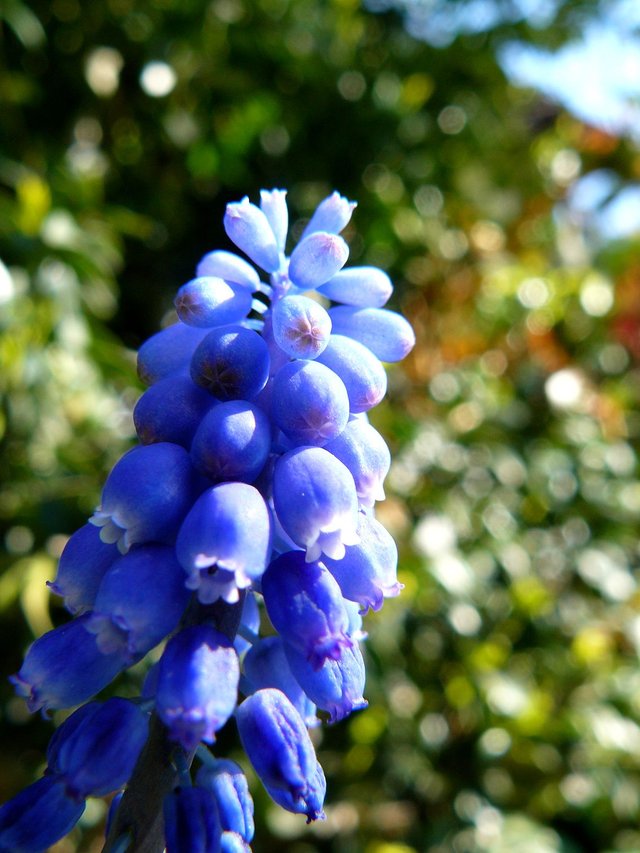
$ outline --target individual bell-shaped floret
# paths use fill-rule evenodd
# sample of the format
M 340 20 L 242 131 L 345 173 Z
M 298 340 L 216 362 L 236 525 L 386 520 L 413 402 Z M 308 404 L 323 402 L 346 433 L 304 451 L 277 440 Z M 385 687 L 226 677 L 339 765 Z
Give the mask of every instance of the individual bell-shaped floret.
M 333 332 L 338 335 L 345 335 L 363 344 L 383 362 L 396 362 L 402 360 L 411 350 L 415 344 L 415 335 L 411 326 L 403 316 L 390 310 L 372 307 L 360 307 L 341 306 L 330 309 L 329 313 L 333 324 Z
M 285 652 L 290 669 L 307 696 L 321 709 L 329 713 L 329 722 L 334 723 L 348 716 L 352 711 L 364 708 L 368 704 L 363 695 L 365 680 L 365 666 L 358 644 L 342 648 L 338 657 L 334 659 L 326 659 L 320 668 L 314 668 L 304 654 L 289 644 L 285 642 Z
M 350 220 L 357 203 L 349 201 L 335 190 L 331 195 L 325 198 L 317 207 L 302 234 L 302 239 L 315 232 L 322 231 L 337 234 L 343 230 Z
M 387 274 L 381 269 L 371 266 L 362 266 L 339 270 L 334 277 L 318 288 L 320 294 L 335 302 L 353 306 L 366 307 L 381 307 L 387 302 L 393 291 L 393 286 Z
M 236 399 L 251 400 L 264 388 L 268 378 L 270 365 L 268 348 L 262 337 L 255 331 L 238 326 L 223 326 L 209 332 L 194 352 L 191 362 L 191 376 L 194 382 L 221 401 Z
M 317 358 L 318 361 L 333 370 L 344 382 L 350 400 L 350 412 L 355 413 L 365 412 L 377 405 L 383 398 L 387 389 L 387 376 L 379 359 L 365 346 L 349 337 L 332 333 L 328 346 Z
M 296 294 L 283 297 L 274 304 L 272 311 L 272 322 L 273 336 L 278 346 L 291 358 L 313 359 L 323 351 L 327 344 L 331 333 L 331 321 L 327 312 L 318 302 L 305 296 Z
M 104 655 L 98 648 L 95 637 L 86 631 L 86 624 L 89 614 L 85 614 L 65 624 L 46 633 L 32 644 L 28 650 L 20 671 L 10 679 L 19 695 L 25 698 L 30 711 L 68 708 L 82 703 L 91 698 L 114 679 L 118 673 L 127 666 L 126 660 L 119 654 Z
M 257 272 L 253 266 L 236 254 L 222 250 L 216 250 L 206 254 L 197 265 L 196 272 L 196 277 L 207 276 L 218 277 L 228 282 L 242 286 L 252 292 L 257 291 L 260 287 L 260 280 Z
M 397 596 L 404 586 L 398 582 L 396 573 L 398 557 L 397 548 L 392 536 L 388 532 L 377 520 L 365 514 L 361 514 L 358 530 L 360 538 L 359 544 L 346 548 L 344 557 L 340 560 L 324 558 L 323 562 L 337 581 L 344 597 L 359 604 L 364 613 L 369 607 L 376 611 L 382 607 L 384 598 Z
M 214 797 L 212 792 L 198 786 L 189 786 L 176 789 L 165 797 L 163 809 L 165 832 L 166 853 L 220 853 L 220 838 L 222 834 Z
M 209 330 L 186 325 L 180 321 L 157 333 L 143 343 L 138 352 L 137 364 L 138 374 L 141 380 L 147 385 L 151 385 L 160 380 L 176 373 L 183 373 L 188 376 L 191 359 L 196 348 Z
M 94 525 L 87 523 L 73 534 L 66 544 L 60 557 L 55 581 L 46 583 L 53 593 L 62 597 L 66 608 L 71 614 L 79 614 L 92 608 L 101 582 L 106 572 L 116 559 L 121 556 L 116 545 L 103 542 L 98 528 Z
M 291 254 L 288 271 L 288 277 L 293 284 L 302 290 L 312 290 L 323 284 L 335 275 L 344 265 L 348 258 L 349 250 L 345 241 L 336 234 L 318 231 L 311 234 L 299 242 Z
M 227 204 L 224 220 L 225 231 L 234 244 L 244 252 L 250 259 L 264 270 L 271 273 L 278 269 L 280 262 L 280 255 L 276 238 L 268 218 L 260 208 L 250 202 L 247 196 L 239 202 Z
M 299 649 L 314 668 L 318 669 L 327 658 L 338 659 L 343 648 L 351 646 L 352 641 L 347 634 L 348 619 L 339 586 L 329 571 L 317 562 L 306 562 L 303 551 L 289 551 L 276 558 L 268 567 L 262 578 L 262 590 L 268 615 L 273 625 L 285 641 Z
M 272 429 L 270 421 L 261 409 L 249 402 L 240 400 L 232 400 L 214 406 L 202 420 L 194 436 L 190 452 L 193 465 L 214 482 L 235 480 L 250 483 L 258 477 L 268 457 L 271 445 Z
M 185 585 L 184 572 L 176 557 L 174 547 L 151 544 L 135 548 L 113 563 L 105 575 L 98 591 L 93 610 L 86 622 L 87 630 L 96 636 L 97 647 L 106 654 L 118 652 L 131 664 L 140 659 L 176 628 L 191 595 Z
M 144 392 L 138 401 L 133 412 L 134 424 L 139 438 L 142 444 L 152 444 L 162 442 L 169 442 L 189 449 L 194 434 L 205 413 L 216 403 L 203 388 L 197 386 L 187 374 L 174 374 L 158 381 Z
M 286 695 L 299 713 L 307 727 L 316 727 L 321 723 L 316 715 L 316 709 L 313 703 L 307 696 L 291 672 L 285 653 L 282 637 L 271 636 L 260 640 L 251 647 L 244 658 L 243 665 L 244 675 L 251 692 L 264 688 L 270 687 L 278 689 Z
M 171 739 L 178 742 L 187 750 L 194 750 L 201 740 L 212 744 L 215 740 L 215 734 L 227 721 L 233 712 L 236 704 L 240 671 L 237 653 L 227 638 L 208 625 L 198 625 L 185 628 L 170 639 L 160 661 L 156 694 L 156 711 L 168 730 Z
M 248 843 L 252 840 L 254 833 L 254 805 L 250 794 L 246 777 L 238 764 L 228 759 L 214 759 L 202 765 L 196 776 L 196 785 L 212 792 L 216 803 L 219 820 L 222 830 L 236 833 Z
M 270 513 L 261 495 L 252 485 L 236 482 L 219 484 L 205 491 L 191 509 L 180 530 L 176 544 L 178 558 L 187 574 L 186 587 L 197 591 L 201 603 L 211 603 L 221 597 L 231 603 L 238 601 L 238 589 L 246 588 L 263 573 L 269 559 L 271 548 L 271 530 Z
M 64 721 L 52 738 L 47 753 L 48 773 L 52 773 L 63 780 L 69 796 L 81 801 L 88 796 L 102 797 L 124 786 L 131 776 L 139 755 L 148 737 L 149 719 L 147 714 L 131 701 L 114 696 L 103 703 L 93 702 L 77 711 Z
M 295 361 L 287 364 L 279 370 L 273 381 L 271 404 L 271 414 L 277 425 L 288 438 L 296 444 L 322 446 L 340 434 L 347 424 L 349 416 L 349 399 L 343 382 L 331 369 L 313 361 Z
M 359 502 L 366 507 L 372 507 L 376 501 L 384 499 L 383 482 L 389 470 L 391 459 L 389 450 L 382 436 L 368 422 L 358 419 L 352 419 L 338 436 L 325 445 L 325 449 L 334 455 L 346 465 L 353 477 Z
M 288 229 L 288 210 L 286 200 L 287 190 L 274 189 L 270 191 L 264 190 L 260 190 L 260 208 L 266 216 L 276 240 L 276 243 L 280 252 L 284 253 Z
M 263 785 L 275 802 L 292 812 L 306 814 L 309 821 L 325 817 L 322 808 L 326 784 L 307 730 L 301 717 L 286 696 L 278 689 L 266 688 L 258 691 L 245 699 L 236 711 L 236 720 L 243 747 Z
M 52 776 L 45 776 L 23 790 L 0 807 L 0 852 L 5 853 L 41 853 L 55 844 L 74 827 L 84 812 L 85 802 L 78 802 L 68 796 L 63 782 Z
M 179 289 L 174 302 L 177 313 L 181 321 L 188 325 L 203 328 L 209 328 L 222 325 L 240 322 L 247 317 L 251 309 L 252 299 L 252 292 L 242 285 L 226 281 L 218 276 L 200 276 L 188 282 Z
M 103 488 L 101 504 L 89 521 L 100 528 L 100 535 L 103 541 L 117 544 L 121 553 L 126 553 L 132 545 L 147 542 L 172 543 L 183 519 L 201 488 L 201 481 L 192 466 L 187 450 L 177 445 L 164 442 L 133 448 L 118 461 L 110 473 Z
M 306 561 L 317 561 L 323 553 L 340 560 L 344 554 L 345 546 L 355 544 L 358 540 L 356 531 L 358 520 L 357 498 L 353 477 L 342 462 L 322 448 L 314 447 L 301 447 L 285 453 L 275 464 L 273 479 L 273 498 L 276 513 L 284 531 L 298 546 L 306 550 Z

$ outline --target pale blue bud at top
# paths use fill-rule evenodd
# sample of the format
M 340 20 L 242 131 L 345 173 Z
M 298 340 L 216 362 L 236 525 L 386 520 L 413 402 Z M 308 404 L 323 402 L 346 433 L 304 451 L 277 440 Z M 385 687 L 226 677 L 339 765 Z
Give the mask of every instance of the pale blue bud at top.
M 285 653 L 282 638 L 277 636 L 271 636 L 263 639 L 251 646 L 243 661 L 244 676 L 253 693 L 259 689 L 270 687 L 275 688 L 284 693 L 298 711 L 307 727 L 316 727 L 321 723 L 316 715 L 316 709 L 313 703 L 307 696 L 291 672 Z
M 166 377 L 176 373 L 182 372 L 188 375 L 190 362 L 195 349 L 205 336 L 209 330 L 186 325 L 180 321 L 157 333 L 143 343 L 138 352 L 137 367 L 139 377 L 145 384 L 150 385 Z
M 73 828 L 84 812 L 85 802 L 78 802 L 67 795 L 64 784 L 52 776 L 45 776 L 26 788 L 0 807 L 0 853 L 41 853 L 51 847 Z
M 236 704 L 240 671 L 237 653 L 227 638 L 207 625 L 198 625 L 185 628 L 170 639 L 160 661 L 156 697 L 156 711 L 168 729 L 171 739 L 177 741 L 187 750 L 193 750 L 201 740 L 210 743 L 215 742 L 215 734 L 227 721 L 233 712 Z
M 323 553 L 339 560 L 344 554 L 345 546 L 355 544 L 358 540 L 356 531 L 358 519 L 357 497 L 353 478 L 345 465 L 321 447 L 302 447 L 285 453 L 275 464 L 273 479 L 273 496 L 275 511 L 286 534 L 300 547 L 306 550 L 306 558 L 309 562 L 317 560 Z
M 85 628 L 88 614 L 84 614 L 67 623 L 44 634 L 29 647 L 20 671 L 9 679 L 15 686 L 17 694 L 25 698 L 30 711 L 68 708 L 82 703 L 91 698 L 109 683 L 127 664 L 120 654 L 104 655 L 97 646 L 95 639 Z
M 415 344 L 415 335 L 411 326 L 405 318 L 398 313 L 385 309 L 370 307 L 360 308 L 348 306 L 339 306 L 329 310 L 335 334 L 348 336 L 366 346 L 383 362 L 396 362 L 402 360 L 411 350 Z
M 263 573 L 269 559 L 271 548 L 271 524 L 269 511 L 262 496 L 253 486 L 238 482 L 231 482 L 217 485 L 205 491 L 191 509 L 180 530 L 176 544 L 178 558 L 187 574 L 186 587 L 197 591 L 201 603 L 210 603 L 222 597 L 230 603 L 238 600 L 238 589 L 246 588 Z M 223 587 L 218 584 L 217 571 L 223 573 Z
M 393 286 L 387 274 L 381 269 L 371 266 L 361 266 L 341 270 L 327 282 L 318 288 L 322 295 L 335 302 L 353 306 L 368 307 L 382 307 L 389 299 L 393 291 Z
M 343 239 L 335 234 L 319 231 L 311 234 L 298 243 L 291 254 L 288 272 L 289 278 L 294 285 L 302 290 L 314 289 L 323 284 L 335 275 L 344 265 L 348 259 L 349 251 L 347 244 Z
M 376 611 L 382 607 L 384 598 L 397 596 L 404 586 L 398 582 L 396 573 L 398 558 L 397 548 L 393 538 L 384 527 L 372 517 L 361 514 L 358 530 L 360 537 L 360 543 L 346 548 L 344 557 L 339 561 L 324 557 L 323 561 L 338 583 L 344 597 L 359 604 L 365 613 L 369 607 Z
M 317 357 L 317 361 L 332 369 L 343 381 L 348 393 L 351 412 L 356 413 L 367 411 L 377 405 L 383 398 L 387 389 L 387 375 L 380 361 L 366 346 L 346 336 L 332 333 L 329 343 L 325 350 Z
M 87 630 L 96 636 L 97 647 L 106 654 L 118 652 L 130 663 L 139 660 L 176 628 L 191 595 L 184 582 L 184 572 L 176 557 L 174 548 L 152 544 L 138 547 L 114 562 L 104 576 L 97 594 L 93 610 L 86 622 Z
M 197 774 L 196 781 L 197 785 L 212 792 L 216 803 L 221 830 L 236 833 L 243 839 L 248 842 L 252 840 L 254 833 L 254 805 L 250 794 L 246 777 L 238 764 L 228 759 L 217 759 L 210 764 L 206 763 L 202 765 Z
M 288 295 L 277 301 L 272 310 L 272 325 L 274 338 L 279 347 L 292 358 L 313 359 L 323 351 L 328 342 L 331 331 L 331 321 L 328 313 L 319 303 L 305 296 L 299 295 Z
M 329 722 L 334 723 L 348 716 L 352 711 L 364 708 L 368 704 L 363 695 L 365 680 L 365 666 L 358 644 L 342 648 L 337 659 L 327 658 L 320 668 L 314 668 L 311 663 L 300 650 L 285 642 L 285 652 L 291 671 L 309 698 L 321 709 L 329 713 L 330 717 Z
M 165 797 L 163 808 L 166 853 L 220 853 L 220 843 L 221 829 L 213 793 L 203 788 L 194 786 L 178 788 Z
M 389 450 L 384 440 L 374 427 L 364 421 L 355 419 L 350 421 L 339 435 L 325 445 L 325 449 L 334 455 L 344 463 L 354 478 L 358 499 L 363 506 L 372 507 L 377 500 L 384 500 L 383 482 L 390 468 L 391 459 Z
M 196 349 L 191 360 L 191 376 L 193 381 L 221 401 L 236 399 L 252 400 L 264 387 L 269 375 L 269 352 L 264 340 L 256 331 L 232 325 L 218 328 L 209 332 Z
M 79 801 L 89 796 L 102 797 L 124 786 L 130 778 L 140 753 L 148 737 L 149 719 L 147 714 L 131 701 L 115 696 L 103 703 L 93 702 L 75 712 L 59 727 L 51 741 L 47 753 L 48 773 L 53 773 L 64 781 L 68 795 Z
M 271 273 L 276 271 L 280 264 L 280 259 L 277 241 L 268 219 L 264 212 L 258 207 L 250 202 L 247 196 L 239 202 L 227 204 L 224 220 L 225 231 L 229 237 L 250 259 L 264 270 Z
M 254 267 L 236 254 L 222 250 L 217 250 L 208 253 L 202 258 L 196 269 L 196 276 L 215 276 L 225 280 L 242 286 L 252 292 L 258 290 L 260 286 L 260 280 L 257 272 Z
M 338 659 L 343 648 L 353 645 L 347 634 L 348 620 L 339 585 L 329 571 L 317 562 L 306 562 L 303 551 L 290 551 L 273 560 L 262 577 L 262 590 L 268 615 L 274 627 L 287 643 L 299 649 L 314 668 L 318 669 L 327 658 Z
M 288 229 L 288 210 L 286 200 L 287 190 L 274 189 L 270 191 L 260 190 L 260 208 L 264 213 L 270 225 L 280 252 L 284 252 Z
M 141 443 L 146 444 L 165 442 L 177 444 L 189 449 L 194 433 L 205 414 L 215 403 L 210 394 L 193 382 L 188 374 L 174 374 L 158 381 L 145 391 L 138 401 L 133 412 L 134 425 Z
M 174 302 L 179 317 L 182 322 L 195 327 L 208 328 L 243 321 L 251 310 L 252 296 L 251 291 L 242 285 L 227 282 L 220 277 L 208 276 L 200 276 L 188 282 L 179 289 Z
M 101 528 L 100 534 L 103 541 L 117 544 L 123 554 L 136 543 L 155 542 L 170 544 L 174 540 L 180 525 L 201 487 L 200 479 L 191 464 L 189 455 L 183 447 L 169 443 L 162 442 L 133 448 L 118 461 L 110 473 L 103 488 L 101 506 L 90 519 L 91 523 Z
M 322 807 L 326 784 L 318 764 L 314 748 L 302 718 L 284 694 L 277 689 L 267 688 L 258 691 L 247 698 L 236 710 L 236 720 L 243 747 L 261 781 L 270 795 L 276 802 L 292 812 L 306 814 L 309 821 L 324 817 Z
M 327 367 L 314 361 L 301 361 L 289 363 L 280 369 L 274 378 L 271 409 L 272 416 L 278 426 L 289 439 L 296 444 L 322 446 L 340 434 L 347 424 L 349 416 L 349 398 L 343 382 L 334 372 Z
M 319 204 L 303 232 L 302 239 L 314 232 L 321 231 L 337 234 L 344 229 L 350 220 L 357 203 L 348 200 L 335 191 Z
M 116 545 L 104 543 L 101 539 L 99 529 L 91 524 L 86 524 L 74 533 L 67 542 L 60 557 L 55 581 L 46 583 L 53 593 L 62 597 L 67 610 L 73 614 L 79 614 L 92 608 L 100 584 L 107 570 L 120 555 Z
M 271 446 L 272 428 L 269 419 L 261 409 L 247 401 L 231 400 L 213 407 L 202 420 L 194 436 L 190 453 L 194 466 L 213 481 L 234 480 L 250 483 L 256 479 L 266 462 Z

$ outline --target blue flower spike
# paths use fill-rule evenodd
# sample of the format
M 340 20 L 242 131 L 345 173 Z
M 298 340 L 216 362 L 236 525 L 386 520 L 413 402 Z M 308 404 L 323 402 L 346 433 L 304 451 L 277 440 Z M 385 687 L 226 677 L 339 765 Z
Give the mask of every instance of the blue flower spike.
M 100 504 L 87 523 L 69 538 L 51 586 L 73 618 L 33 642 L 12 682 L 32 712 L 78 707 L 57 729 L 50 741 L 45 776 L 0 807 L 0 853 L 42 853 L 74 828 L 88 798 L 114 793 L 106 849 L 119 853 L 138 843 L 138 817 L 162 801 L 164 815 L 150 814 L 155 847 L 171 853 L 249 853 L 254 833 L 253 801 L 241 766 L 212 754 L 218 734 L 234 714 L 243 750 L 275 804 L 313 821 L 324 817 L 325 778 L 308 730 L 337 721 L 366 706 L 363 615 L 399 593 L 397 545 L 373 514 L 391 464 L 389 449 L 366 415 L 386 394 L 387 377 L 383 363 L 404 359 L 416 341 L 409 323 L 386 306 L 394 288 L 386 272 L 372 266 L 346 267 L 350 249 L 343 235 L 357 204 L 335 191 L 321 201 L 291 249 L 286 190 L 274 189 L 227 204 L 223 226 L 239 253 L 218 248 L 204 255 L 174 301 L 178 320 L 144 342 L 138 354 L 138 374 L 148 387 L 132 413 L 139 443 L 115 464 L 105 483 Z M 97 697 L 120 673 L 138 662 L 143 673 L 139 697 Z M 129 696 L 138 673 L 126 682 Z

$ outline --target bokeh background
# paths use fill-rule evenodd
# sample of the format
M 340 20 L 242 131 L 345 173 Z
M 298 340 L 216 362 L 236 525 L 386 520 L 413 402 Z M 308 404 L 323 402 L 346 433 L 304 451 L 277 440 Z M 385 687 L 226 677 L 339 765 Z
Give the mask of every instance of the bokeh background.
M 230 247 L 220 224 L 225 204 L 265 187 L 288 187 L 295 235 L 320 199 L 334 189 L 360 202 L 347 233 L 353 263 L 383 265 L 397 285 L 391 306 L 412 319 L 419 342 L 407 362 L 390 370 L 390 393 L 371 418 L 390 443 L 395 459 L 379 516 L 399 540 L 404 593 L 366 621 L 369 709 L 322 733 L 317 746 L 329 780 L 327 821 L 310 827 L 274 806 L 256 785 L 257 852 L 410 853 L 640 851 L 640 639 L 638 438 L 640 434 L 640 157 L 638 5 L 624 0 L 368 0 L 29 0 L 8 0 L 0 5 L 0 570 L 0 800 L 6 800 L 40 773 L 52 723 L 29 716 L 7 683 L 33 638 L 66 618 L 46 588 L 64 541 L 93 512 L 107 471 L 134 440 L 131 409 L 141 389 L 135 373 L 135 349 L 169 316 L 172 296 L 207 250 Z M 55 853 L 98 852 L 106 804 L 97 799 Z M 126 695 L 137 690 L 136 670 L 117 684 Z M 232 732 L 220 740 L 222 751 L 237 754 Z

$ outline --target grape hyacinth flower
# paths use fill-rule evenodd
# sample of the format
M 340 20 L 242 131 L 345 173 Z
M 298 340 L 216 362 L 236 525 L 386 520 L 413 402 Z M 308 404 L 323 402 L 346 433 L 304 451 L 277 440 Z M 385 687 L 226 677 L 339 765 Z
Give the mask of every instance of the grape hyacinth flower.
M 366 706 L 363 614 L 399 592 L 396 543 L 374 516 L 390 463 L 389 449 L 366 415 L 387 392 L 384 363 L 402 359 L 415 343 L 410 324 L 385 306 L 394 289 L 386 273 L 372 266 L 346 267 L 350 247 L 341 235 L 357 205 L 335 192 L 322 201 L 302 231 L 301 241 L 288 252 L 289 216 L 284 189 L 262 190 L 258 205 L 246 198 L 228 205 L 223 226 L 240 253 L 219 248 L 204 255 L 190 279 L 177 290 L 175 321 L 141 346 L 137 372 L 147 388 L 133 411 L 139 443 L 118 461 L 105 482 L 100 506 L 68 542 L 51 586 L 73 618 L 34 641 L 12 683 L 31 711 L 76 708 L 50 739 L 45 776 L 0 807 L 0 850 L 40 853 L 70 831 L 83 813 L 86 798 L 115 792 L 107 827 L 106 853 L 140 850 L 174 853 L 249 851 L 254 832 L 253 803 L 241 765 L 216 756 L 218 734 L 234 716 L 245 755 L 274 802 L 310 821 L 324 817 L 325 776 L 307 731 L 326 722 L 333 723 Z M 125 697 L 95 698 L 123 671 L 135 664 Z M 131 696 L 136 677 L 141 681 L 140 696 Z

